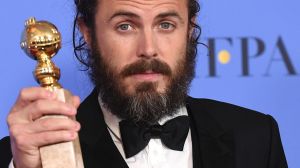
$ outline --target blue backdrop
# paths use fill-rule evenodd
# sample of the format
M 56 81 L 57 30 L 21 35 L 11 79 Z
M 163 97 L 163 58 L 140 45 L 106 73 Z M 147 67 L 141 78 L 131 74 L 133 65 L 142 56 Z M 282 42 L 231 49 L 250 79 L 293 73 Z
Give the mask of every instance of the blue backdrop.
M 299 7 L 300 1 L 292 0 L 246 0 L 242 1 L 236 0 L 219 1 L 215 0 L 201 0 L 202 9 L 199 19 L 203 31 L 201 41 L 209 46 L 210 50 L 203 46 L 199 46 L 199 51 L 197 63 L 197 76 L 193 82 L 190 94 L 195 97 L 202 97 L 215 99 L 228 102 L 270 114 L 278 121 L 280 128 L 283 143 L 290 168 L 300 168 L 299 156 L 300 152 L 300 136 L 299 132 L 300 122 L 300 91 L 299 87 L 300 77 L 300 52 L 298 40 L 300 39 L 300 23 L 298 17 L 300 13 Z M 19 46 L 20 37 L 24 27 L 24 21 L 31 16 L 50 21 L 57 25 L 63 36 L 63 47 L 54 61 L 61 68 L 62 74 L 61 84 L 84 99 L 93 87 L 83 72 L 79 71 L 80 67 L 73 56 L 71 32 L 74 13 L 73 0 L 53 0 L 49 1 L 33 0 L 20 1 L 11 0 L 1 2 L 0 13 L 1 20 L 0 33 L 1 40 L 0 45 L 1 56 L 0 69 L 1 82 L 0 86 L 1 90 L 0 99 L 0 139 L 8 134 L 6 123 L 6 117 L 17 96 L 20 88 L 37 85 L 31 74 L 35 66 L 35 62 L 25 55 Z

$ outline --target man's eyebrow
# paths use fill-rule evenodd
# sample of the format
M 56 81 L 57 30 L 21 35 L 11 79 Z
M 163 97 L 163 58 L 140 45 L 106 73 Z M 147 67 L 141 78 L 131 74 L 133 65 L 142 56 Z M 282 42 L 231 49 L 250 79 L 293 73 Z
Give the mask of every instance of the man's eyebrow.
M 125 11 L 121 10 L 122 11 L 118 11 L 113 14 L 109 19 L 109 21 L 110 21 L 115 18 L 118 17 L 123 16 L 133 18 L 140 18 L 140 16 L 136 14 L 129 11 Z
M 184 21 L 184 19 L 177 13 L 179 12 L 173 11 L 167 11 L 169 12 L 164 12 L 157 15 L 156 18 L 163 19 L 161 18 L 174 17 L 178 19 L 179 19 L 179 20 L 182 24 Z
M 109 22 L 110 21 L 116 17 L 125 16 L 125 17 L 136 18 L 140 18 L 140 16 L 132 12 L 128 11 L 121 10 L 116 12 L 109 18 Z M 156 18 L 162 19 L 163 18 L 170 17 L 174 17 L 178 19 L 179 19 L 179 21 L 183 23 L 184 21 L 184 19 L 177 13 L 179 12 L 173 11 L 167 11 L 169 12 L 164 12 L 157 15 Z

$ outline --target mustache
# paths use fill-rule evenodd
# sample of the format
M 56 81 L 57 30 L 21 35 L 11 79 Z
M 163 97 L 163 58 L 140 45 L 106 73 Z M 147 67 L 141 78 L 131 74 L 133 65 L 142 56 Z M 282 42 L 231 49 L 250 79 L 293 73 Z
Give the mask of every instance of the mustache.
M 121 74 L 122 77 L 125 77 L 137 74 L 146 73 L 144 72 L 150 71 L 154 73 L 159 73 L 167 76 L 171 76 L 172 74 L 171 68 L 170 68 L 168 64 L 157 59 L 153 59 L 149 60 L 142 59 L 130 64 L 125 66 L 122 71 Z

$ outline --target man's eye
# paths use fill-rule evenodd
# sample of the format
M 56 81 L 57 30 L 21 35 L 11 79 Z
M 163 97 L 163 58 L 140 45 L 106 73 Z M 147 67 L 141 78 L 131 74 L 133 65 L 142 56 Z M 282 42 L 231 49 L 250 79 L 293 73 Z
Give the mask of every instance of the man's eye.
M 168 30 L 169 29 L 173 29 L 174 27 L 174 25 L 170 23 L 166 22 L 164 22 L 160 24 L 160 28 L 163 29 Z
M 118 26 L 118 29 L 122 31 L 127 31 L 132 29 L 132 26 L 129 24 L 122 24 Z

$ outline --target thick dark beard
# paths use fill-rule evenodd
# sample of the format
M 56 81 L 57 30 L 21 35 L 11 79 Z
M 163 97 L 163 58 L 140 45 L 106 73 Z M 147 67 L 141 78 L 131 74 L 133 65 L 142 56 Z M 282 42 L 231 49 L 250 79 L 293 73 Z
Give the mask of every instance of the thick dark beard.
M 102 57 L 102 56 L 98 49 L 97 40 L 93 39 L 90 57 L 91 70 L 89 73 L 90 78 L 95 85 L 99 93 L 104 106 L 121 119 L 128 119 L 138 123 L 143 123 L 150 124 L 157 123 L 162 117 L 171 116 L 175 113 L 177 109 L 185 104 L 185 101 L 190 84 L 194 76 L 195 59 L 196 55 L 193 51 L 195 46 L 188 43 L 185 56 L 180 60 L 177 63 L 175 71 L 172 73 L 168 65 L 156 59 L 152 59 L 151 61 L 141 59 L 137 62 L 130 65 L 123 70 L 121 74 L 117 74 Z M 151 70 L 162 74 L 169 77 L 168 85 L 165 89 L 165 93 L 160 93 L 156 91 L 157 84 L 152 82 L 144 82 L 135 86 L 135 93 L 130 95 L 125 92 L 126 89 L 122 85 L 122 79 L 127 76 L 140 72 L 144 72 L 147 70 Z

